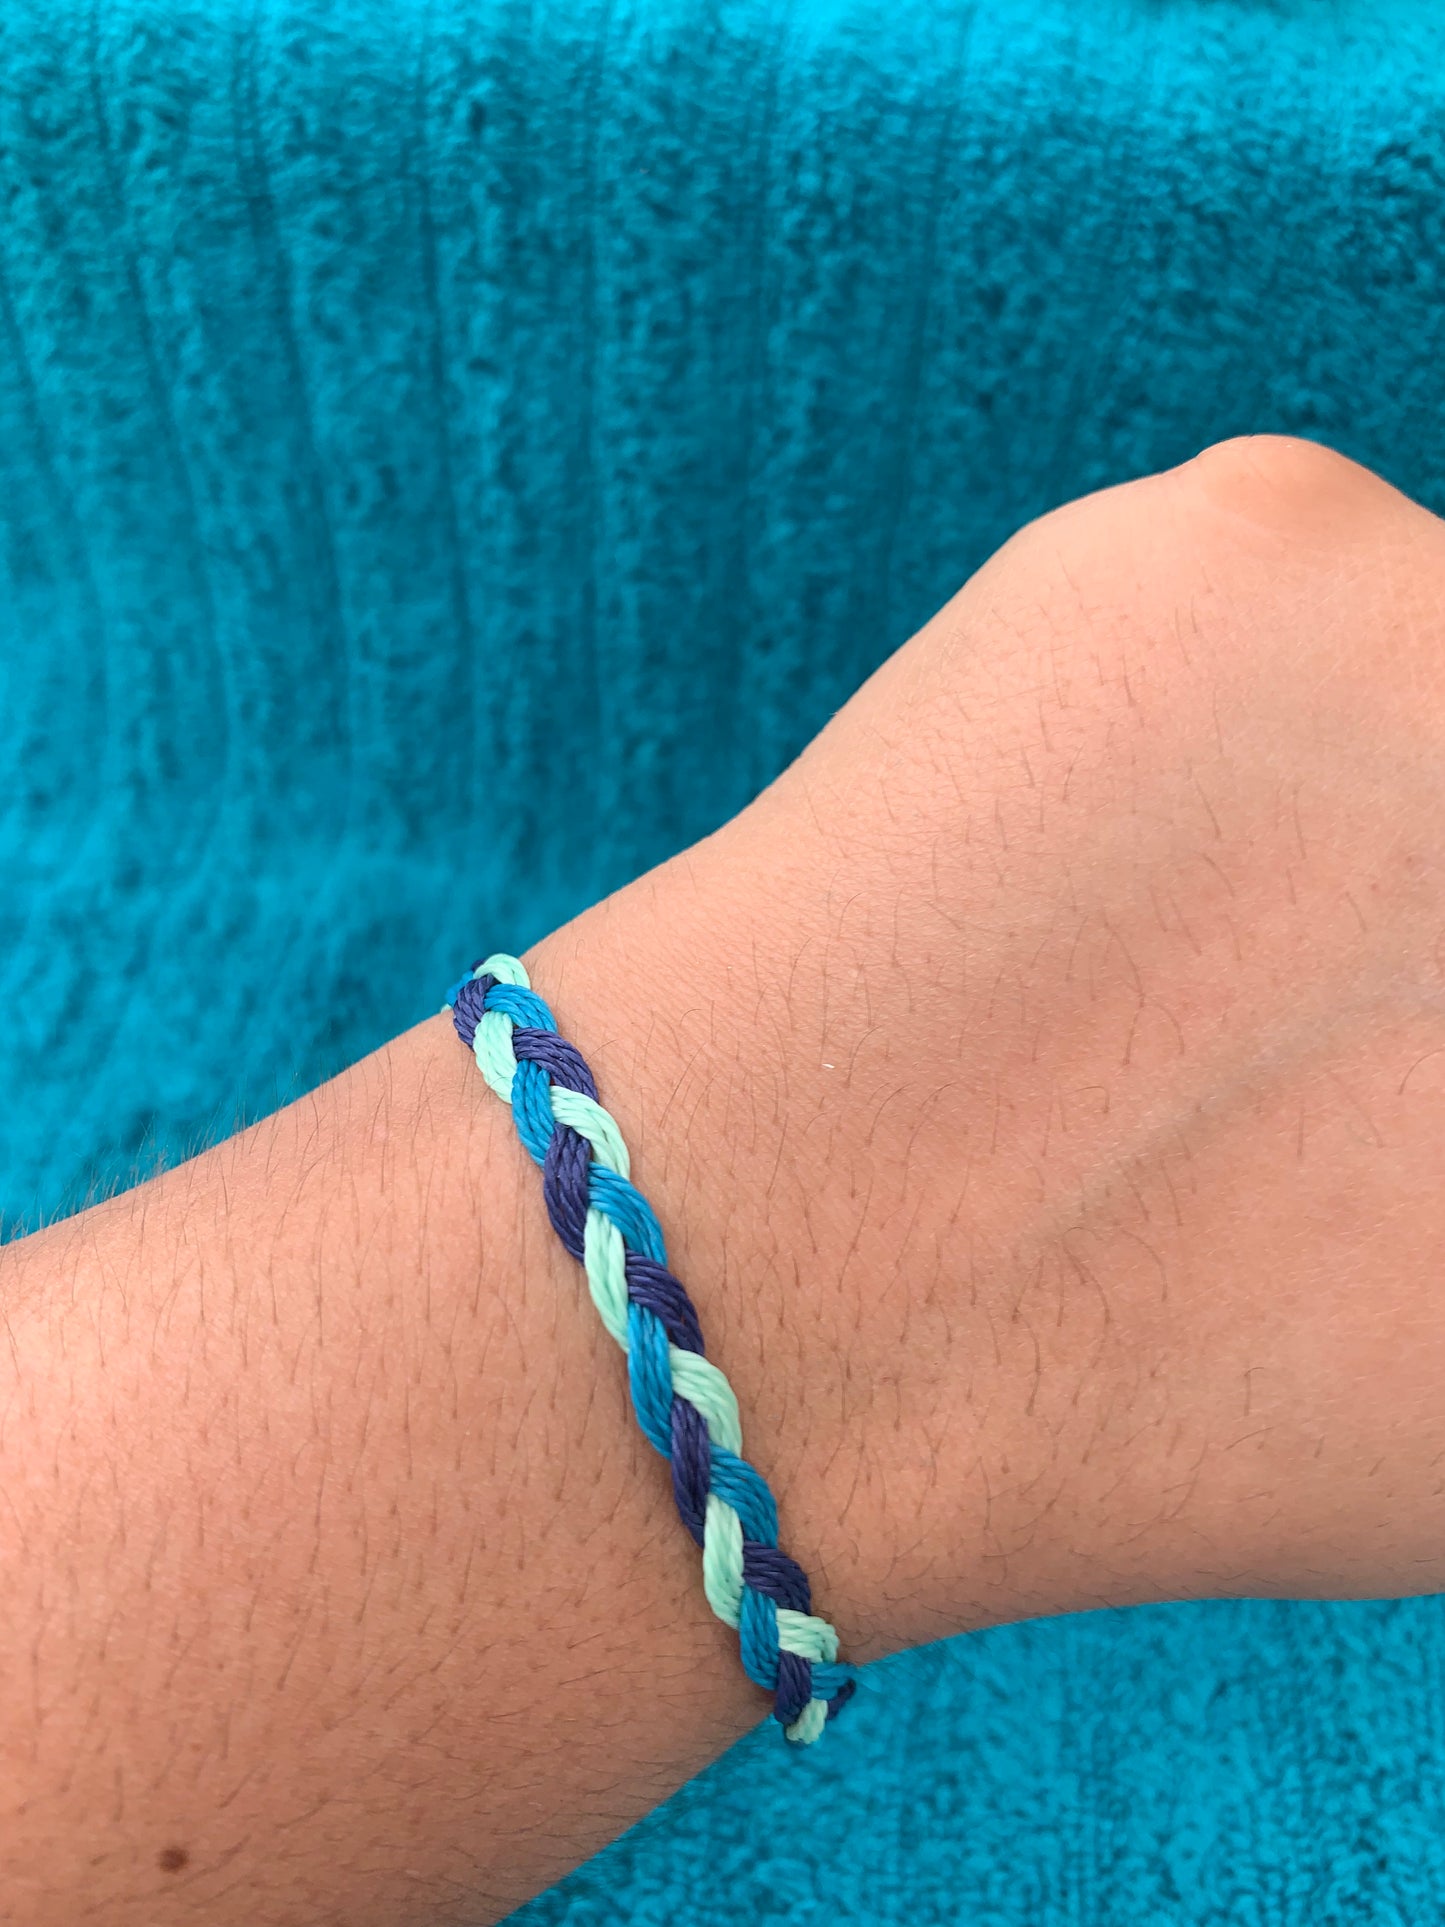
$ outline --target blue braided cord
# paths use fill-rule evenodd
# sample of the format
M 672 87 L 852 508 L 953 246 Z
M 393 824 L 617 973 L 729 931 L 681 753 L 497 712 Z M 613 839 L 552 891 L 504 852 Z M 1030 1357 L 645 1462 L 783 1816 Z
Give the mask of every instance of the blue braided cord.
M 738 1514 L 747 1537 L 761 1543 L 776 1546 L 778 1539 L 778 1522 L 775 1502 L 769 1487 L 749 1463 L 721 1446 L 712 1444 L 710 1488 L 728 1502 Z
M 544 1068 L 536 1063 L 519 1061 L 513 1081 L 512 1107 L 519 1134 L 530 1156 L 540 1165 L 544 1162 L 557 1125 L 550 1098 L 550 1081 Z
M 774 1691 L 778 1682 L 780 1651 L 776 1605 L 773 1600 L 752 1587 L 744 1586 L 739 1626 L 740 1656 L 744 1669 L 755 1684 Z
M 629 1181 L 604 1166 L 593 1163 L 589 1173 L 589 1203 L 616 1222 L 626 1242 L 660 1264 L 666 1265 L 666 1254 L 661 1229 L 649 1204 Z
M 514 985 L 498 983 L 494 985 L 487 998 L 487 1008 L 500 1010 L 512 1018 L 514 1023 L 520 1027 L 556 1032 L 555 1019 L 546 1004 L 533 992 Z
M 651 1311 L 633 1302 L 628 1309 L 628 1365 L 630 1390 L 638 1420 L 651 1444 L 664 1456 L 671 1457 L 671 1409 L 674 1396 L 667 1335 L 660 1319 Z
M 584 1213 L 599 1212 L 615 1226 L 626 1249 L 658 1268 L 627 1271 L 626 1347 L 631 1397 L 644 1435 L 673 1465 L 675 1497 L 691 1532 L 703 1543 L 705 1573 L 710 1555 L 722 1561 L 710 1583 L 723 1585 L 714 1602 L 719 1613 L 733 1586 L 741 1662 L 751 1679 L 776 1693 L 778 1716 L 792 1739 L 810 1743 L 853 1693 L 857 1677 L 846 1663 L 804 1656 L 837 1640 L 831 1628 L 811 1615 L 807 1578 L 779 1547 L 774 1496 L 756 1469 L 712 1435 L 703 1412 L 677 1389 L 674 1365 L 701 1352 L 694 1308 L 678 1281 L 667 1271 L 663 1235 L 651 1207 L 629 1180 L 592 1155 L 592 1145 L 558 1120 L 550 1097 L 554 1084 L 596 1102 L 591 1073 L 575 1048 L 557 1036 L 555 1020 L 515 958 L 499 956 L 477 962 L 445 998 L 463 1041 L 472 1045 L 495 1088 L 509 1093 L 519 1136 L 534 1162 L 547 1167 L 548 1200 L 555 1227 L 574 1251 Z M 741 1585 L 726 1544 L 709 1538 L 714 1498 L 743 1535 Z M 714 1405 L 719 1426 L 736 1426 L 726 1415 L 727 1384 L 715 1371 L 712 1381 L 686 1380 Z M 516 1039 L 510 1047 L 484 1028 L 490 1014 L 510 1020 L 504 1038 L 518 1031 L 547 1034 Z M 663 1306 L 687 1350 L 675 1353 L 663 1320 L 644 1296 Z M 601 1290 L 607 1262 L 587 1239 L 583 1260 L 590 1272 L 595 1259 L 604 1266 L 593 1286 Z M 789 1607 L 789 1646 L 784 1647 L 779 1604 Z M 476 979 L 466 1014 L 456 1008 L 463 989 Z M 588 1115 L 615 1133 L 615 1124 L 599 1106 Z M 700 1483 L 705 1474 L 708 1503 L 704 1527 Z M 547 1163 L 555 1141 L 557 1163 Z

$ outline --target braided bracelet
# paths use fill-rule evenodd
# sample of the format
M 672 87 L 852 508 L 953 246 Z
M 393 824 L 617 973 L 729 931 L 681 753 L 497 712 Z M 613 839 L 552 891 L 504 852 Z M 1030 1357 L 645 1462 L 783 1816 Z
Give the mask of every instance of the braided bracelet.
M 853 1669 L 837 1661 L 837 1635 L 831 1624 L 812 1614 L 809 1582 L 799 1565 L 779 1547 L 775 1500 L 763 1477 L 743 1458 L 736 1398 L 725 1376 L 706 1358 L 696 1311 L 679 1281 L 667 1269 L 663 1236 L 650 1206 L 629 1181 L 629 1155 L 614 1119 L 598 1102 L 593 1077 L 577 1050 L 558 1035 L 554 1018 L 518 959 L 499 952 L 476 964 L 446 995 L 456 1028 L 492 1089 L 510 1105 L 524 1148 L 543 1169 L 543 1193 L 552 1225 L 570 1254 L 584 1265 L 590 1292 L 605 1327 L 627 1355 L 633 1407 L 646 1438 L 670 1461 L 674 1498 L 683 1522 L 702 1551 L 704 1588 L 713 1612 L 739 1633 L 742 1663 L 751 1680 L 775 1693 L 774 1714 L 794 1743 L 812 1743 L 856 1690 Z

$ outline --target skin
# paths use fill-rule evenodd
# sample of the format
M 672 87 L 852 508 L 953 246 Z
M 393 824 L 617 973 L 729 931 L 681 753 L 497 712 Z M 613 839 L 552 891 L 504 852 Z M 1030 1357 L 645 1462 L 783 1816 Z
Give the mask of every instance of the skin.
M 1224 1595 L 1391 1596 L 1445 1589 L 1445 859 L 1445 527 L 1374 476 L 1313 445 L 1256 437 L 1067 507 L 1022 531 L 865 685 L 790 769 L 730 825 L 547 938 L 524 961 L 594 1071 L 742 1410 L 746 1447 L 777 1493 L 784 1537 L 856 1661 L 985 1623 L 1111 1604 Z M 33 1927 L 488 1922 L 562 1875 L 768 1713 L 707 1606 L 665 1472 L 631 1420 L 623 1366 L 547 1222 L 537 1174 L 450 1027 L 437 1016 L 282 1112 L 158 1179 L 0 1251 L 0 1917 Z

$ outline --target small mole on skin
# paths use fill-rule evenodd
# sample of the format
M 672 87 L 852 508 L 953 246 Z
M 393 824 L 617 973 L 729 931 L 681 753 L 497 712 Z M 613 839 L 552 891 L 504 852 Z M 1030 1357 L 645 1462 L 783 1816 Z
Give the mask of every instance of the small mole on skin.
M 189 1861 L 189 1852 L 183 1847 L 171 1846 L 162 1850 L 157 1857 L 157 1864 L 161 1870 L 170 1873 L 179 1872 L 187 1866 Z

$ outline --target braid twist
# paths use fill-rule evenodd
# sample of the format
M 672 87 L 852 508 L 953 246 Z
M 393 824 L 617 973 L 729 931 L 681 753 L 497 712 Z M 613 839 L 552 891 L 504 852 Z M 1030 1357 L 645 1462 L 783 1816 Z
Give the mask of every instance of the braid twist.
M 543 1171 L 544 1198 L 553 1227 L 571 1255 L 584 1265 L 592 1299 L 608 1331 L 627 1356 L 632 1400 L 642 1431 L 670 1462 L 676 1509 L 702 1553 L 705 1594 L 715 1614 L 739 1633 L 742 1663 L 751 1680 L 775 1694 L 774 1713 L 792 1742 L 811 1744 L 856 1689 L 853 1669 L 837 1661 L 836 1629 L 811 1612 L 810 1585 L 800 1566 L 779 1547 L 776 1502 L 762 1477 L 743 1457 L 736 1397 L 724 1375 L 706 1357 L 696 1312 L 681 1283 L 668 1271 L 663 1236 L 650 1206 L 629 1181 L 629 1155 L 614 1119 L 598 1102 L 594 1079 L 576 1048 L 558 1036 L 554 1018 L 518 959 L 499 952 L 478 963 L 447 995 L 455 1027 L 493 1090 L 510 1105 L 523 1146 Z

